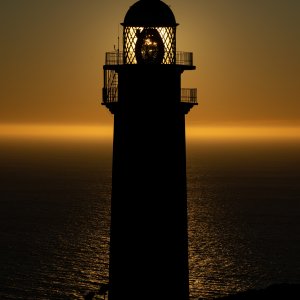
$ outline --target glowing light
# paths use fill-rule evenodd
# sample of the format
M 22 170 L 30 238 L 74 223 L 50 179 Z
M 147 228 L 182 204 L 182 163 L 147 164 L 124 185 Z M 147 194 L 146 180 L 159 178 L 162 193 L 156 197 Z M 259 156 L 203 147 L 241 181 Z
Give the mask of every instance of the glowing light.
M 153 42 L 149 39 L 151 38 L 147 38 L 145 41 L 146 44 L 148 45 L 152 45 L 153 43 L 153 45 L 157 44 Z
M 69 125 L 64 125 L 24 124 L 0 124 L 0 138 L 34 139 L 93 139 L 112 139 L 113 133 L 113 128 L 110 126 L 99 126 Z
M 300 126 L 280 126 L 253 126 L 249 127 L 233 126 L 214 126 L 216 127 L 210 126 L 186 126 L 186 134 L 187 140 L 229 140 L 227 141 L 236 140 L 300 140 Z M 28 124 L 0 124 L 0 138 L 13 138 L 54 139 L 112 139 L 113 135 L 113 127 L 108 125 L 107 126 L 93 125 L 62 125 Z
M 279 140 L 289 139 L 300 140 L 300 127 L 296 126 L 295 127 L 289 126 L 290 127 L 268 126 L 246 126 L 244 127 L 240 126 L 210 127 L 198 127 L 186 127 L 186 134 L 188 139 L 211 140 L 271 140 Z
M 172 64 L 175 58 L 175 30 L 169 27 L 155 27 L 159 34 L 163 42 L 165 49 L 163 61 L 164 64 Z M 137 62 L 135 55 L 135 49 L 138 38 L 138 34 L 144 30 L 144 27 L 127 27 L 125 30 L 125 39 L 124 52 L 127 54 L 125 62 L 132 64 L 136 64 Z M 149 45 L 157 46 L 157 43 L 153 42 L 149 37 L 145 40 L 148 46 Z

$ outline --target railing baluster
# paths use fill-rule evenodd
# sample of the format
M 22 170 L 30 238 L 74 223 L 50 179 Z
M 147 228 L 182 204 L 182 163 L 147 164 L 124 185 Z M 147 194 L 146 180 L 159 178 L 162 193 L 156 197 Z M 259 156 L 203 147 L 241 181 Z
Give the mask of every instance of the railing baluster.
M 193 53 L 191 52 L 176 51 L 176 59 L 175 64 L 178 65 L 189 66 L 193 66 Z M 105 56 L 105 64 L 108 65 L 122 65 L 123 63 L 123 52 L 119 51 L 115 51 L 117 52 L 107 52 Z
M 191 89 L 187 88 L 182 88 L 181 91 L 181 102 L 186 103 L 192 103 L 196 104 L 197 102 L 197 89 L 195 88 Z

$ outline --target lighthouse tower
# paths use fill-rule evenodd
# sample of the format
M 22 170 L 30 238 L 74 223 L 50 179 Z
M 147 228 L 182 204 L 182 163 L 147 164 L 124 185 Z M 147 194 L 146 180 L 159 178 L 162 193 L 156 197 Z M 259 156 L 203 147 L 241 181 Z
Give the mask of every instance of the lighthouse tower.
M 109 300 L 131 299 L 136 300 L 189 300 L 187 198 L 186 169 L 185 116 L 193 106 L 197 104 L 196 89 L 181 89 L 181 74 L 186 70 L 194 70 L 192 53 L 176 52 L 176 30 L 178 25 L 169 6 L 159 0 L 141 0 L 130 6 L 123 23 L 123 50 L 106 53 L 106 61 L 104 67 L 103 103 L 114 116 L 113 158 L 112 177 L 110 251 L 109 278 Z

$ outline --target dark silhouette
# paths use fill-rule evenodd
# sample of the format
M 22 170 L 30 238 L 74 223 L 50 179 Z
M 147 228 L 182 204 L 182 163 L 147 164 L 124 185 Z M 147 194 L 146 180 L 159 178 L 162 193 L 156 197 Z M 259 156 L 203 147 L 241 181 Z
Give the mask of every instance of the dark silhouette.
M 161 1 L 151 1 L 141 0 L 131 6 L 125 17 L 123 25 L 123 52 L 107 54 L 104 69 L 103 103 L 114 115 L 113 167 L 112 176 L 110 259 L 109 272 L 109 291 L 108 296 L 110 300 L 121 300 L 130 292 L 130 299 L 135 300 L 159 299 L 185 300 L 189 299 L 187 214 L 185 133 L 185 115 L 196 103 L 196 89 L 185 89 L 183 95 L 181 87 L 181 74 L 186 70 L 194 70 L 191 53 L 185 54 L 176 52 L 176 20 L 169 6 Z
M 87 300 L 92 300 L 96 294 L 96 293 L 92 291 L 88 291 L 88 292 L 84 294 L 84 299 Z
M 108 292 L 109 288 L 109 284 L 101 284 L 98 292 L 99 295 L 103 295 L 104 297 L 105 300 L 105 297 Z
M 106 294 L 108 293 L 109 285 L 107 284 L 102 283 L 99 288 L 98 291 L 87 291 L 84 295 L 84 299 L 86 300 L 90 300 L 95 299 L 93 298 L 97 295 L 103 296 L 103 299 L 105 300 Z

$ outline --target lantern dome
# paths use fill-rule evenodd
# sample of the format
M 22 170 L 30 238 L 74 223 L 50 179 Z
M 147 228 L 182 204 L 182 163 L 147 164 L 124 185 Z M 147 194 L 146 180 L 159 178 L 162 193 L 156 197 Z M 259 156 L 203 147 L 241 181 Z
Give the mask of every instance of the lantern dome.
M 128 26 L 152 26 L 167 27 L 172 26 L 172 27 L 177 25 L 174 14 L 168 5 L 163 2 L 159 0 L 140 0 L 131 6 L 128 11 L 124 19 L 124 23 L 121 25 Z

